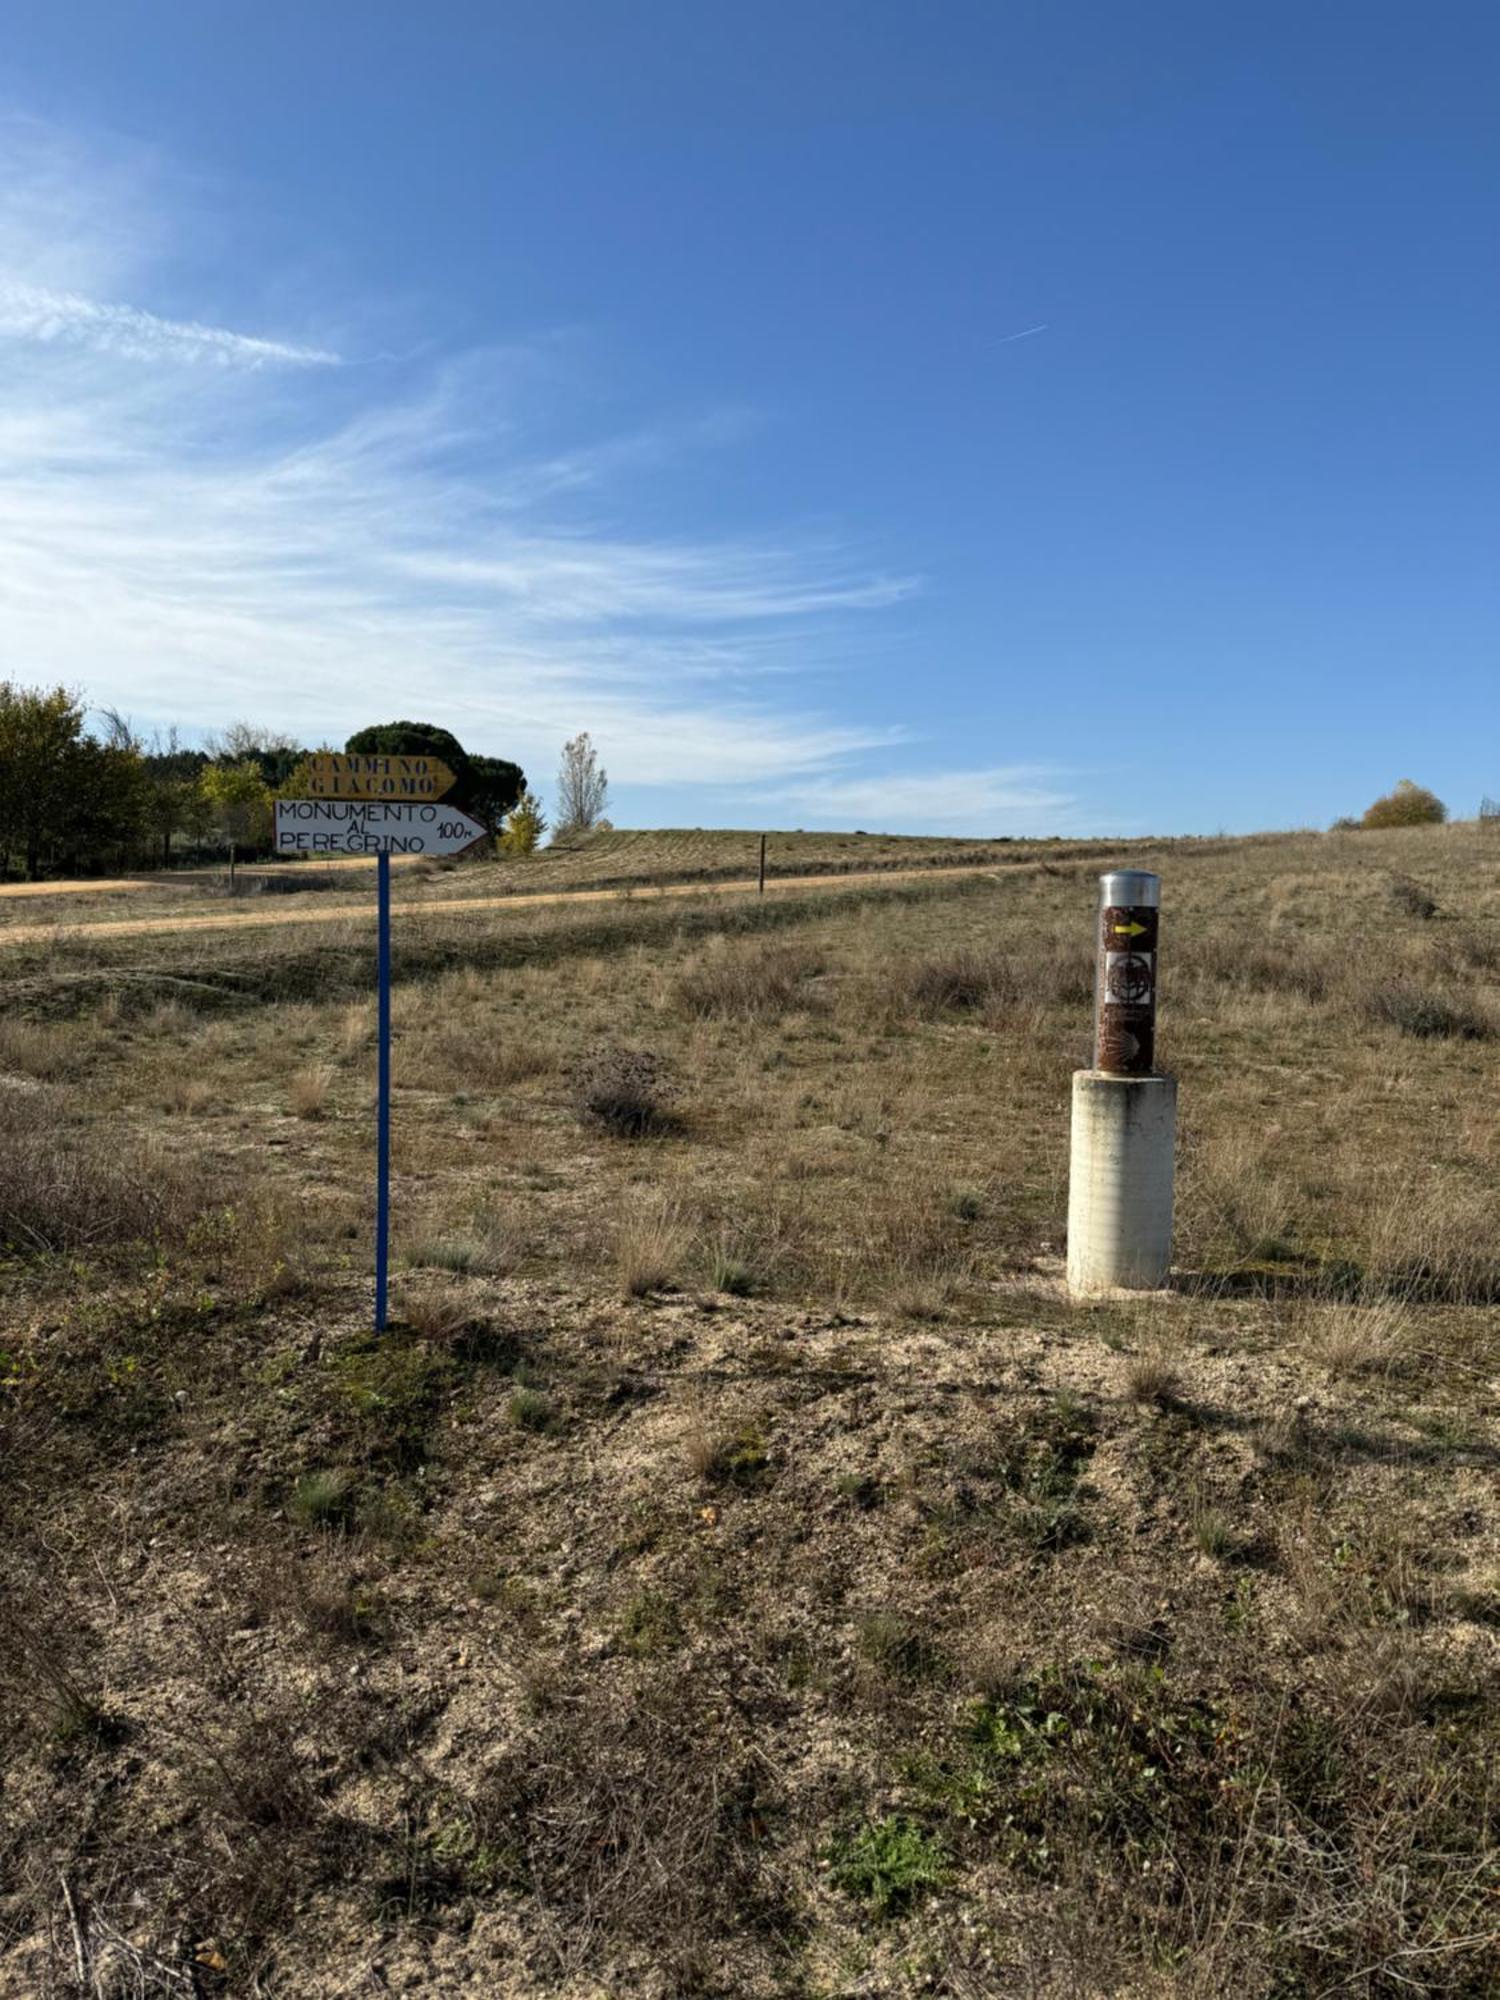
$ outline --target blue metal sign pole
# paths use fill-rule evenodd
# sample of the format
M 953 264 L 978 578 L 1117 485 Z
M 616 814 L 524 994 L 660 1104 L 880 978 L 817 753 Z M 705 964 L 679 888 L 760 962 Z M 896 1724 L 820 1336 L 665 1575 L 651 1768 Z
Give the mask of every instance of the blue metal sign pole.
M 391 1001 L 390 856 L 383 850 L 377 856 L 378 924 L 377 961 L 378 999 L 377 1149 L 375 1315 L 375 1332 L 383 1332 L 387 1324 L 387 1290 L 389 1227 Z
M 283 854 L 343 853 L 364 858 L 373 850 L 377 860 L 377 1142 L 374 1328 L 383 1333 L 388 1321 L 391 1083 L 391 854 L 459 856 L 488 840 L 487 828 L 457 808 L 439 806 L 430 796 L 418 799 L 366 796 L 373 785 L 419 783 L 442 790 L 454 784 L 453 773 L 436 759 L 387 757 L 354 758 L 331 753 L 311 759 L 322 796 L 278 801 L 275 809 L 276 849 Z

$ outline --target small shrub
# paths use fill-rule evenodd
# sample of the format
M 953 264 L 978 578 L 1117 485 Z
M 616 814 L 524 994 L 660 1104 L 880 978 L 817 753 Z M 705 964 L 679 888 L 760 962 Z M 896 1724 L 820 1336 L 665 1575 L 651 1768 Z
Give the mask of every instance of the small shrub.
M 176 1160 L 74 1122 L 46 1090 L 0 1092 L 0 1242 L 22 1253 L 58 1253 L 117 1245 L 178 1242 L 190 1236 L 205 1206 L 204 1179 Z
M 1248 939 L 1234 933 L 1196 936 L 1184 941 L 1182 955 L 1183 968 L 1237 994 L 1247 992 L 1291 993 L 1313 1004 L 1326 1000 L 1340 966 L 1339 956 L 1333 951 L 1288 934 L 1271 941 Z
M 615 1230 L 614 1259 L 620 1290 L 626 1298 L 643 1298 L 654 1292 L 672 1290 L 689 1249 L 689 1234 L 675 1210 L 668 1205 L 642 1204 L 625 1210 Z
M 0 1070 L 44 1081 L 57 1082 L 76 1076 L 84 1066 L 88 1047 L 77 1029 L 51 1023 L 7 1019 L 0 1021 Z
M 717 938 L 699 961 L 677 978 L 675 1000 L 684 1012 L 698 1018 L 764 1019 L 777 1017 L 795 1007 L 808 1007 L 807 982 L 818 972 L 818 961 L 811 953 L 789 946 L 733 945 Z
M 203 1115 L 217 1101 L 214 1086 L 204 1078 L 192 1076 L 173 1076 L 165 1085 L 162 1098 L 163 1108 L 170 1113 L 192 1116 Z
M 452 1283 L 410 1293 L 403 1292 L 401 1310 L 406 1322 L 420 1338 L 435 1345 L 447 1345 L 456 1341 L 469 1327 L 472 1317 L 468 1298 L 462 1287 Z
M 1480 1040 L 1489 1038 L 1493 1031 L 1490 1019 L 1465 1002 L 1413 984 L 1396 982 L 1366 994 L 1364 1004 L 1367 1017 L 1380 1024 L 1395 1028 L 1399 1033 L 1418 1039 Z
M 950 1190 L 948 1201 L 949 1212 L 956 1218 L 966 1222 L 978 1221 L 984 1211 L 984 1196 L 978 1188 L 966 1185 L 958 1185 Z
M 756 1288 L 756 1273 L 753 1265 L 737 1253 L 729 1242 L 721 1240 L 711 1252 L 709 1262 L 709 1282 L 715 1291 L 734 1297 L 749 1297 Z
M 661 1129 L 669 1122 L 669 1109 L 675 1094 L 666 1061 L 650 1050 L 603 1045 L 588 1052 L 573 1069 L 570 1078 L 576 1110 L 583 1124 L 622 1138 L 641 1138 Z
M 326 1554 L 314 1553 L 289 1565 L 281 1562 L 255 1581 L 256 1610 L 262 1615 L 290 1621 L 318 1645 L 366 1645 L 378 1642 L 387 1635 L 387 1620 L 377 1591 L 356 1581 L 330 1551 Z
M 1365 830 L 1444 823 L 1447 818 L 1447 808 L 1434 793 L 1408 779 L 1402 779 L 1392 792 L 1377 799 L 1367 809 L 1360 820 Z
M 941 1320 L 959 1292 L 968 1273 L 967 1263 L 961 1258 L 929 1258 L 898 1260 L 889 1272 L 884 1292 L 885 1302 L 893 1312 L 904 1318 L 927 1322 Z
M 462 1276 L 495 1276 L 510 1268 L 515 1258 L 515 1247 L 498 1225 L 416 1240 L 406 1252 L 404 1260 L 409 1267 L 440 1270 Z
M 553 1427 L 556 1413 L 552 1400 L 546 1393 L 534 1387 L 523 1385 L 514 1390 L 507 1403 L 507 1413 L 510 1423 L 517 1428 L 534 1432 L 543 1432 Z
M 974 1012 L 1015 1001 L 1019 996 L 1019 983 L 1012 961 L 998 954 L 961 948 L 919 960 L 907 967 L 900 978 L 901 991 L 913 1012 L 929 1017 L 951 1012 Z
M 753 1425 L 746 1425 L 733 1434 L 719 1434 L 700 1429 L 689 1434 L 686 1452 L 689 1471 L 706 1485 L 751 1489 L 761 1484 L 769 1474 L 771 1462 L 762 1433 Z
M 524 858 L 534 854 L 548 826 L 541 800 L 528 788 L 506 817 L 499 843 L 500 852 L 508 858 Z
M 626 1651 L 636 1658 L 647 1658 L 671 1651 L 681 1644 L 683 1636 L 682 1622 L 676 1605 L 664 1592 L 657 1590 L 642 1590 L 629 1600 L 623 1612 L 619 1629 L 620 1642 Z
M 1124 1392 L 1127 1400 L 1135 1404 L 1164 1408 L 1175 1402 L 1180 1390 L 1180 1381 L 1177 1371 L 1166 1357 L 1157 1351 L 1133 1355 L 1124 1369 Z
M 947 1877 L 946 1857 L 941 1843 L 921 1826 L 903 1815 L 890 1815 L 839 1841 L 830 1856 L 832 1879 L 840 1889 L 864 1903 L 872 1914 L 881 1919 L 901 1914 L 925 1894 L 941 1886 Z
M 640 1982 L 619 1976 L 622 1951 L 629 1954 L 664 1994 L 740 1990 L 705 1978 L 705 1944 L 742 1929 L 764 1875 L 752 1818 L 765 1767 L 725 1713 L 717 1682 L 704 1689 L 701 1675 L 682 1673 L 671 1659 L 654 1671 L 644 1663 L 624 1678 L 614 1673 L 559 1687 L 559 1698 L 522 1726 L 515 1741 L 494 1763 L 478 1801 L 485 1836 L 516 1856 L 523 1887 L 569 1950 L 602 1976 L 565 1983 L 619 1994 Z
M 1390 900 L 1401 915 L 1421 921 L 1430 920 L 1438 914 L 1439 906 L 1435 898 L 1418 883 L 1407 877 L 1396 877 L 1389 886 Z
M 307 1527 L 327 1527 L 341 1524 L 349 1518 L 353 1506 L 355 1481 L 352 1473 L 339 1467 L 305 1475 L 299 1479 L 287 1503 L 287 1516 L 299 1525 Z
M 1195 1542 L 1203 1553 L 1217 1560 L 1225 1559 L 1234 1553 L 1237 1545 L 1233 1529 L 1228 1517 L 1222 1509 L 1206 1501 L 1196 1501 L 1191 1508 L 1190 1522 Z
M 856 1630 L 856 1644 L 861 1655 L 891 1679 L 916 1680 L 933 1678 L 942 1673 L 945 1664 L 938 1649 L 914 1621 L 900 1613 L 884 1611 L 872 1614 L 861 1621 Z
M 293 1115 L 302 1120 L 319 1120 L 326 1116 L 333 1073 L 325 1066 L 313 1066 L 295 1073 L 289 1085 L 288 1098 Z
M 40 1604 L 0 1603 L 0 1653 L 3 1657 L 12 1714 L 7 1718 L 12 1727 L 20 1718 L 13 1710 L 29 1711 L 51 1742 L 61 1749 L 116 1742 L 125 1734 L 123 1725 L 90 1690 L 80 1673 L 76 1656 L 76 1634 L 50 1630 Z
M 1398 1303 L 1386 1300 L 1372 1306 L 1331 1300 L 1308 1309 L 1302 1342 L 1311 1357 L 1336 1376 L 1397 1372 L 1404 1362 L 1410 1345 L 1405 1313 Z

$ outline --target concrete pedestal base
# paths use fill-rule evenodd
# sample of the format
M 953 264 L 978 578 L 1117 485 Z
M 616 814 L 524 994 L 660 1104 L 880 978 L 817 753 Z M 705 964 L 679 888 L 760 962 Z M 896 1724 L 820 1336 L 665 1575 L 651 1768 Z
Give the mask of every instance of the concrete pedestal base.
M 1167 1285 L 1171 1264 L 1176 1106 L 1176 1079 L 1165 1077 L 1123 1078 L 1091 1070 L 1073 1074 L 1067 1273 L 1069 1289 L 1078 1297 L 1118 1290 L 1155 1290 Z

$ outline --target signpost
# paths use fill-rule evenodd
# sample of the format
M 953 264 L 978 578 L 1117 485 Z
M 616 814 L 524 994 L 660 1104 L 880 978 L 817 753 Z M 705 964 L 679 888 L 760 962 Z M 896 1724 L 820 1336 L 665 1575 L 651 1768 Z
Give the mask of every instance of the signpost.
M 391 853 L 419 856 L 456 856 L 489 838 L 483 825 L 455 808 L 432 803 L 396 803 L 356 799 L 299 799 L 277 801 L 275 808 L 275 848 L 278 853 L 326 856 L 379 856 L 383 862 Z
M 433 758 L 321 753 L 310 760 L 309 789 L 317 795 L 275 803 L 275 849 L 280 854 L 377 857 L 377 1148 L 374 1327 L 378 1333 L 387 1327 L 389 1227 L 391 983 L 390 855 L 458 856 L 488 839 L 487 829 L 462 811 L 437 803 L 457 780 L 446 765 Z

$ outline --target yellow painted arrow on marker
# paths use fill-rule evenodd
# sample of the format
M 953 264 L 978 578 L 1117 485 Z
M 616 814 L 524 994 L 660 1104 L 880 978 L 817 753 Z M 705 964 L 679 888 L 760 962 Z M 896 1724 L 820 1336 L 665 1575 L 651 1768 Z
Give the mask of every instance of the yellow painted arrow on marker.
M 1115 934 L 1120 936 L 1133 937 L 1145 934 L 1148 927 L 1133 920 L 1127 924 L 1116 923 L 1113 927 Z

